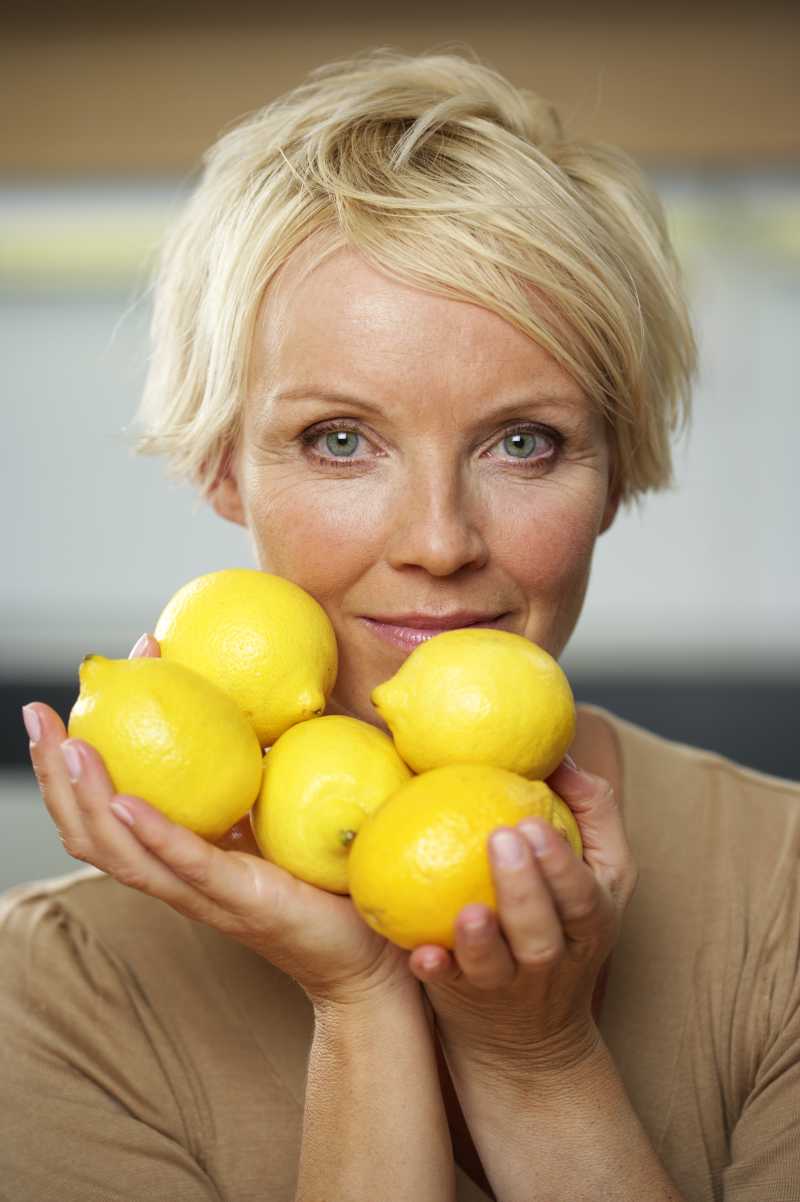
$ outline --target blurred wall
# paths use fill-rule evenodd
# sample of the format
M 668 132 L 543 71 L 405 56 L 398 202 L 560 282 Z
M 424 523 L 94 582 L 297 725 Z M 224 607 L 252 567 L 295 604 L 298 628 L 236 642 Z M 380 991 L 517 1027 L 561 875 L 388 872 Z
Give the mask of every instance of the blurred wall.
M 370 47 L 386 45 L 412 52 L 465 44 L 513 80 L 550 98 L 586 133 L 619 144 L 646 161 L 687 165 L 797 162 L 800 142 L 797 114 L 800 95 L 796 4 L 748 0 L 731 3 L 650 0 L 646 3 L 563 0 L 560 4 L 459 1 L 433 5 L 407 0 L 400 7 L 308 0 L 297 10 L 244 0 L 183 2 L 146 0 L 133 6 L 113 6 L 85 0 L 76 6 L 44 0 L 5 11 L 0 49 L 0 78 L 5 110 L 14 113 L 0 145 L 0 173 L 57 175 L 182 173 L 192 169 L 206 146 L 228 123 L 295 84 L 310 68 Z

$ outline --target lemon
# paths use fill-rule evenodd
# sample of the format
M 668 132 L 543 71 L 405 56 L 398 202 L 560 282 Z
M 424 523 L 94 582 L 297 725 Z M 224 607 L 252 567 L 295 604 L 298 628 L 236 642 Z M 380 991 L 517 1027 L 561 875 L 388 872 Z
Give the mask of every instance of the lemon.
M 390 738 L 384 732 L 360 720 L 344 716 L 328 715 L 299 724 L 284 732 L 265 757 L 263 780 L 259 798 L 251 816 L 253 831 L 263 855 L 303 880 L 335 893 L 348 893 L 348 863 L 351 845 L 366 816 L 383 803 L 387 797 L 412 777 L 409 769 L 399 757 Z
M 575 736 L 575 708 L 571 689 L 562 668 L 545 650 L 522 636 L 499 630 L 473 627 L 446 631 L 416 646 L 395 675 L 372 690 L 371 701 L 390 729 L 401 758 L 418 774 L 453 763 L 484 764 L 506 769 L 532 779 L 544 779 L 556 768 Z
M 487 844 L 488 835 L 498 825 L 514 826 L 524 816 L 544 817 L 567 838 L 576 855 L 582 855 L 580 833 L 570 809 L 543 781 L 532 781 L 500 768 L 470 764 L 441 767 L 413 777 L 362 823 L 349 858 L 349 884 L 353 903 L 370 927 L 400 947 L 411 949 L 427 943 L 453 948 L 456 916 L 465 905 L 479 902 L 496 909 Z
M 178 590 L 162 611 L 154 630 L 163 658 L 192 668 L 218 686 L 235 701 L 251 721 L 262 747 L 270 745 L 292 725 L 323 713 L 337 676 L 338 656 L 335 632 L 323 607 L 303 589 L 283 577 L 253 569 L 227 569 L 196 577 Z
M 68 735 L 88 741 L 101 755 L 117 792 L 137 795 L 163 812 L 167 817 L 212 841 L 219 838 L 248 812 L 257 796 L 262 774 L 262 752 L 251 725 L 232 700 L 204 678 L 182 665 L 155 657 L 116 661 L 94 654 L 85 658 L 79 670 L 80 692 L 69 718 Z

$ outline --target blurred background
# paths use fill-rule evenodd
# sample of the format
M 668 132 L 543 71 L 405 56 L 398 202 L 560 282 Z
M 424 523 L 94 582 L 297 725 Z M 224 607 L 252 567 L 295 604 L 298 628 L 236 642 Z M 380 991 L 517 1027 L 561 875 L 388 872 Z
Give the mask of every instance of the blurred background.
M 77 692 L 77 664 L 87 651 L 123 657 L 179 584 L 204 571 L 252 563 L 244 533 L 197 506 L 191 491 L 167 483 L 160 462 L 132 458 L 129 431 L 146 369 L 150 270 L 160 234 L 196 180 L 203 150 L 229 125 L 295 84 L 314 66 L 379 45 L 414 51 L 468 47 L 513 80 L 554 100 L 569 128 L 622 146 L 637 158 L 660 190 L 683 266 L 702 350 L 693 426 L 676 452 L 676 489 L 623 514 L 600 543 L 584 615 L 564 661 L 579 700 L 594 702 L 664 735 L 714 749 L 766 774 L 800 778 L 800 471 L 800 336 L 800 71 L 796 7 L 788 4 L 603 4 L 422 6 L 305 5 L 293 12 L 240 2 L 182 5 L 162 0 L 129 7 L 36 3 L 6 14 L 0 44 L 0 86 L 8 119 L 0 150 L 0 356 L 2 360 L 2 589 L 0 593 L 0 886 L 79 867 L 63 852 L 33 784 L 19 709 L 27 700 L 48 700 L 66 717 Z

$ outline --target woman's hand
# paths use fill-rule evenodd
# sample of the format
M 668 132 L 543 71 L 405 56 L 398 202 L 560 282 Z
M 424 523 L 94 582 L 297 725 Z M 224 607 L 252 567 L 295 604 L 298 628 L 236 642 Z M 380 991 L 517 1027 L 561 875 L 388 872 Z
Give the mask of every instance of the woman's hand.
M 58 714 L 42 702 L 30 706 L 39 724 L 38 738 L 29 727 L 31 759 L 44 802 L 70 855 L 98 867 L 122 883 L 160 899 L 185 916 L 207 924 L 240 941 L 295 979 L 314 1002 L 350 1002 L 370 999 L 376 991 L 415 984 L 408 971 L 408 955 L 372 931 L 359 916 L 349 897 L 329 893 L 297 879 L 261 857 L 241 822 L 216 846 L 171 821 L 140 798 L 117 795 L 100 755 L 85 741 L 70 739 Z M 142 637 L 130 655 L 159 656 L 158 642 L 151 636 Z M 66 740 L 68 760 L 61 749 Z
M 592 1014 L 592 999 L 598 979 L 616 941 L 622 914 L 635 886 L 636 872 L 612 789 L 603 779 L 579 771 L 565 760 L 548 782 L 570 807 L 578 822 L 584 845 L 584 861 L 579 861 L 565 840 L 544 820 L 523 819 L 515 828 L 499 828 L 490 838 L 490 858 L 498 905 L 497 915 L 481 904 L 464 907 L 457 918 L 455 952 L 428 945 L 413 950 L 408 967 L 425 986 L 448 1057 L 531 1082 L 531 1074 L 567 1071 L 591 1054 L 599 1038 Z

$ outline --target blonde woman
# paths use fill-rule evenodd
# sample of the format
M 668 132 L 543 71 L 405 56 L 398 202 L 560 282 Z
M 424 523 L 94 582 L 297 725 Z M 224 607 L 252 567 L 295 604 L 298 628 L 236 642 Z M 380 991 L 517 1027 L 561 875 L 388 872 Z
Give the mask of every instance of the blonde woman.
M 25 707 L 33 763 L 45 802 L 71 854 L 102 869 L 17 889 L 4 901 L 2 1187 L 15 1202 L 447 1202 L 494 1197 L 500 1202 L 800 1199 L 800 911 L 797 866 L 800 788 L 652 736 L 604 711 L 580 706 L 576 742 L 551 782 L 576 813 L 586 850 L 582 864 L 539 822 L 496 831 L 489 845 L 500 910 L 468 906 L 459 917 L 456 949 L 399 950 L 368 930 L 349 901 L 296 881 L 231 838 L 224 849 L 206 844 L 135 798 L 116 798 L 100 758 L 40 702 Z M 327 608 L 340 644 L 341 668 L 330 710 L 377 722 L 368 697 L 421 638 L 448 627 L 489 622 L 562 654 L 582 610 L 595 543 L 622 505 L 670 481 L 670 437 L 685 417 L 696 352 L 660 204 L 622 153 L 568 136 L 549 105 L 467 57 L 377 52 L 331 66 L 232 129 L 207 153 L 202 179 L 164 246 L 157 286 L 140 449 L 159 454 L 225 518 L 248 528 L 257 566 L 297 581 Z M 159 654 L 149 635 L 135 653 Z

